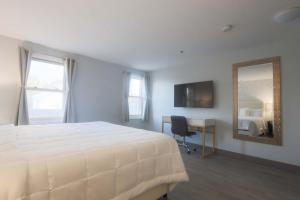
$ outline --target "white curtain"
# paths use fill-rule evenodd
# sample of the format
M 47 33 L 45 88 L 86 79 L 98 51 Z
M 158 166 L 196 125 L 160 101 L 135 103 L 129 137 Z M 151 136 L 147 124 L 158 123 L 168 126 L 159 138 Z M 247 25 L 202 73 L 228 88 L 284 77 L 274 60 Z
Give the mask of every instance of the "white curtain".
M 148 121 L 149 119 L 150 102 L 151 101 L 150 90 L 150 76 L 149 72 L 146 72 L 143 79 L 144 85 L 143 89 L 144 87 L 143 98 L 144 98 L 143 111 L 142 120 L 144 121 Z
M 76 64 L 75 60 L 70 58 L 66 58 L 65 63 L 66 69 L 67 87 L 67 95 L 65 109 L 64 120 L 63 118 L 64 123 L 72 123 L 76 121 L 75 110 L 73 94 L 73 88 L 75 76 Z
M 122 103 L 122 118 L 123 122 L 129 122 L 129 102 L 128 104 L 129 93 L 130 79 L 131 73 L 129 72 L 123 72 L 123 86 Z
M 26 93 L 26 85 L 30 68 L 32 54 L 31 51 L 28 50 L 23 48 L 24 47 L 20 47 L 19 51 L 20 59 L 20 70 L 21 88 L 19 100 L 18 108 L 17 112 L 16 125 L 28 125 L 29 123 L 28 109 Z

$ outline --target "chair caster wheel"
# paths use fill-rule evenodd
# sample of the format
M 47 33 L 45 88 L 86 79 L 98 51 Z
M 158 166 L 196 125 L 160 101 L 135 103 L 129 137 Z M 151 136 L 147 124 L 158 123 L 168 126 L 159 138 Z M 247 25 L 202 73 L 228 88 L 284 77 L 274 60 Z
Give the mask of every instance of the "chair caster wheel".
M 196 153 L 197 149 L 196 148 L 193 149 Z
M 191 151 L 187 151 L 188 154 L 191 154 Z

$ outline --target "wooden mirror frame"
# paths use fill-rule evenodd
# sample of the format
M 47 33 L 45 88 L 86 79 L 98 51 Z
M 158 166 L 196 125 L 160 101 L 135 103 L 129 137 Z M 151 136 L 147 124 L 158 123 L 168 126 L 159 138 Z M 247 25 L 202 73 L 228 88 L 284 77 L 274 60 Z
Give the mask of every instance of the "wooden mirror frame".
M 281 89 L 280 66 L 280 56 L 244 62 L 233 64 L 232 68 L 233 82 L 233 138 L 237 139 L 256 142 L 275 145 L 282 145 L 281 119 Z M 242 67 L 247 67 L 257 65 L 266 64 L 271 62 L 273 65 L 273 87 L 274 109 L 274 121 L 273 134 L 273 138 L 262 137 L 243 135 L 238 133 L 238 69 Z

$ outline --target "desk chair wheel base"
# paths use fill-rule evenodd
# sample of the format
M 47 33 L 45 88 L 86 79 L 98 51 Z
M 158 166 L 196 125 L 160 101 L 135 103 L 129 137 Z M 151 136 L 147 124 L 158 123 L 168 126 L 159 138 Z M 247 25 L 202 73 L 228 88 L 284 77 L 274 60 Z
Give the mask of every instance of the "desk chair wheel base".
M 179 135 L 179 136 L 183 137 L 183 140 L 180 144 L 178 141 L 178 145 L 184 147 L 189 155 L 190 153 L 191 155 L 191 150 L 194 148 L 190 148 L 190 147 L 186 142 L 186 137 L 189 137 L 196 134 L 195 132 L 190 132 L 188 129 L 188 127 L 187 122 L 185 117 L 181 116 L 171 116 L 171 130 L 173 134 L 174 139 L 176 139 L 175 135 Z
M 192 151 L 191 150 L 190 146 L 186 143 L 185 138 L 184 136 L 183 142 L 179 143 L 178 141 L 178 146 L 183 147 L 185 148 L 187 153 L 190 154 L 191 154 Z

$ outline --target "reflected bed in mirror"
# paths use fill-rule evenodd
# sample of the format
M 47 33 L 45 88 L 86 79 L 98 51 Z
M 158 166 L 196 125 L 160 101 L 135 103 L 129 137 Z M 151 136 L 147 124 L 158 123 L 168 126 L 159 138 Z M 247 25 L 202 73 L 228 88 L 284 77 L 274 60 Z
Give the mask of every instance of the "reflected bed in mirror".
M 254 141 L 263 143 L 281 145 L 280 108 L 280 57 L 270 58 L 233 64 L 233 124 L 234 138 L 245 140 Z

